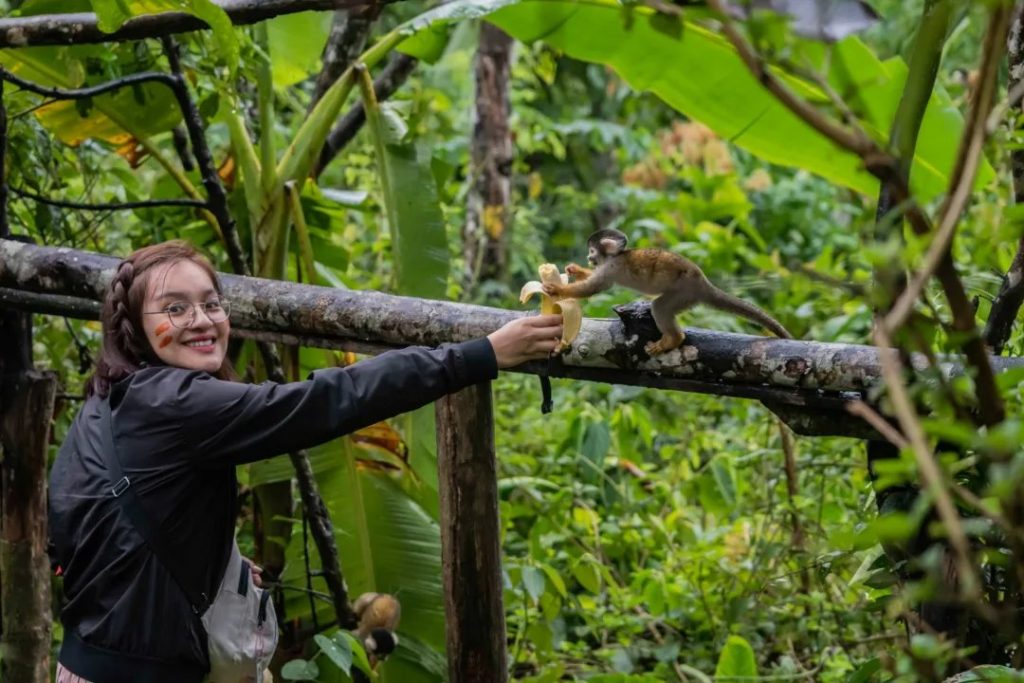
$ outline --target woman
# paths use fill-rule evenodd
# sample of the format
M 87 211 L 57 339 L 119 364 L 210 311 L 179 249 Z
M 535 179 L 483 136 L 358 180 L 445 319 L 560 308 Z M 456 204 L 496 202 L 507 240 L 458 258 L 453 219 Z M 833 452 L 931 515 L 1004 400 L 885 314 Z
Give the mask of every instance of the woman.
M 226 354 L 229 332 L 229 307 L 212 266 L 186 242 L 172 241 L 140 249 L 120 264 L 107 292 L 101 316 L 104 334 L 100 360 L 88 388 L 88 396 L 56 458 L 50 478 L 51 559 L 64 580 L 63 638 L 57 680 L 83 680 L 98 683 L 199 683 L 209 668 L 206 635 L 189 599 L 147 546 L 113 496 L 103 450 L 103 404 L 109 405 L 115 448 L 134 494 L 172 551 L 180 554 L 185 582 L 215 596 L 232 546 L 236 500 L 235 466 L 325 442 L 375 422 L 421 406 L 467 386 L 497 377 L 497 370 L 549 355 L 562 333 L 559 315 L 520 318 L 482 339 L 430 349 L 415 347 L 390 352 L 348 367 L 319 370 L 304 382 L 253 385 L 234 382 Z

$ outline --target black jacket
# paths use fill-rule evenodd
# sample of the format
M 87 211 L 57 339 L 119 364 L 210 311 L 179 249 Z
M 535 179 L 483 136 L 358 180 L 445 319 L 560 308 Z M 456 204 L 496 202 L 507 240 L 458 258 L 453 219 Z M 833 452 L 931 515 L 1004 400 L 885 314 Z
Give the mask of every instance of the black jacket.
M 203 586 L 214 596 L 227 562 L 233 531 L 236 500 L 235 466 L 322 443 L 388 417 L 428 404 L 443 395 L 497 376 L 496 358 L 486 338 L 434 349 L 410 348 L 387 353 L 344 368 L 319 369 L 303 382 L 255 385 L 217 380 L 206 373 L 165 366 L 145 367 L 114 386 L 111 392 L 114 435 L 122 465 L 143 506 L 173 549 L 188 558 L 189 586 Z M 149 550 L 110 493 L 110 482 L 100 454 L 100 400 L 94 396 L 87 400 L 74 421 L 56 459 L 50 475 L 49 520 L 52 562 L 61 568 L 67 601 L 61 615 L 65 631 L 59 661 L 71 671 L 95 683 L 199 683 L 208 669 L 206 635 L 183 592 Z

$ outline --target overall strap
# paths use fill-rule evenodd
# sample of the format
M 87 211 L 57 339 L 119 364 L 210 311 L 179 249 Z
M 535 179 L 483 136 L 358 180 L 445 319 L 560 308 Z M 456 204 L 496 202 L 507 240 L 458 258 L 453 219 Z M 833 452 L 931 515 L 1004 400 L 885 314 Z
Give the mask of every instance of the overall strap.
M 186 582 L 182 580 L 183 570 L 178 558 L 183 556 L 171 551 L 164 536 L 159 532 L 157 524 L 141 505 L 131 481 L 123 472 L 114 441 L 110 402 L 113 391 L 111 395 L 101 401 L 101 437 L 103 441 L 101 451 L 111 485 L 110 494 L 119 504 L 129 520 L 146 542 L 153 554 L 168 572 L 187 598 L 195 615 L 202 615 L 209 606 L 210 600 L 206 593 L 189 588 Z

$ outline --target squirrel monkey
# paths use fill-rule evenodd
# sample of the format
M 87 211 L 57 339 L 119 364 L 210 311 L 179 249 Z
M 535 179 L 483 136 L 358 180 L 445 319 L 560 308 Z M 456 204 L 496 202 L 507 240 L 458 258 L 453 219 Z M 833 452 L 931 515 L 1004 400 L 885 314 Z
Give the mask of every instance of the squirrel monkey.
M 353 605 L 353 610 L 358 618 L 357 637 L 366 650 L 372 668 L 376 667 L 378 661 L 382 661 L 396 649 L 398 642 L 396 631 L 401 615 L 401 605 L 394 596 L 384 593 L 367 592 L 359 596 Z
M 570 263 L 565 270 L 576 281 L 567 285 L 551 283 L 544 284 L 544 291 L 554 297 L 587 298 L 616 284 L 650 295 L 658 295 L 652 304 L 652 314 L 662 337 L 657 341 L 646 344 L 645 349 L 650 356 L 661 354 L 681 346 L 685 335 L 676 320 L 677 313 L 699 304 L 704 304 L 735 314 L 762 325 L 779 337 L 791 339 L 792 335 L 777 321 L 758 307 L 719 289 L 710 282 L 697 265 L 682 256 L 660 249 L 627 249 L 627 236 L 618 230 L 604 229 L 593 233 L 588 239 L 588 262 L 597 268 L 591 270 Z

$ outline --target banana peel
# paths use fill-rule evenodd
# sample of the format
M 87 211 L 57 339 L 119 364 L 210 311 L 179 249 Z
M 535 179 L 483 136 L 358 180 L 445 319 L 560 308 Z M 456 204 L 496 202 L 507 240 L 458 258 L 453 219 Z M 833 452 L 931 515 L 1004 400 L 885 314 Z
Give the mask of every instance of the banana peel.
M 582 309 L 578 300 L 566 297 L 554 297 L 543 291 L 544 283 L 554 283 L 569 284 L 568 274 L 560 273 L 557 265 L 546 263 L 538 266 L 539 281 L 529 281 L 522 288 L 520 294 L 520 303 L 525 303 L 536 294 L 541 294 L 541 314 L 561 314 L 563 318 L 563 333 L 557 353 L 567 350 L 580 331 L 582 322 Z

